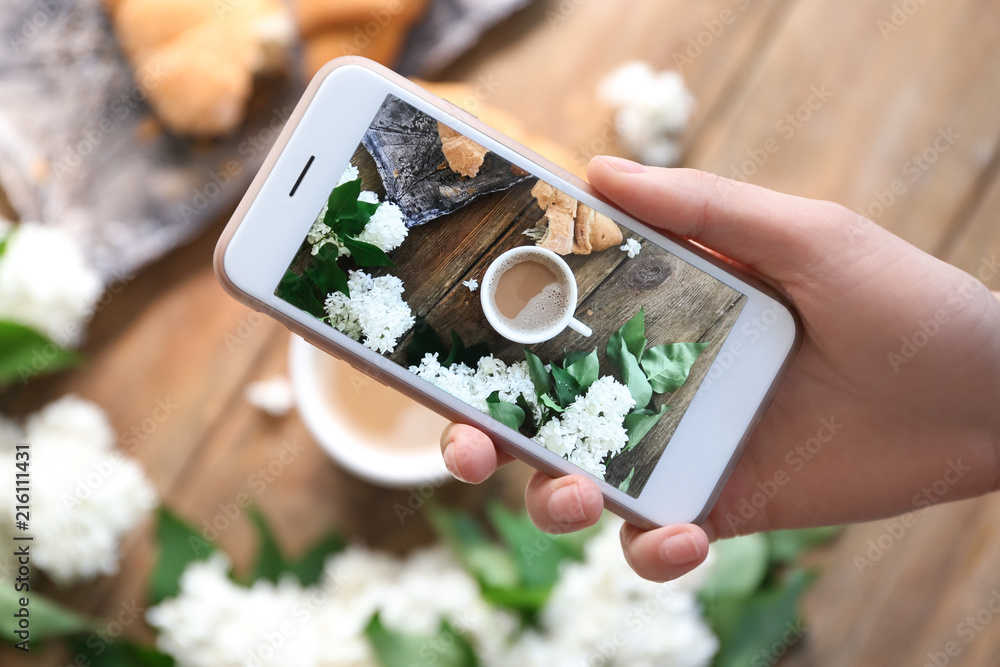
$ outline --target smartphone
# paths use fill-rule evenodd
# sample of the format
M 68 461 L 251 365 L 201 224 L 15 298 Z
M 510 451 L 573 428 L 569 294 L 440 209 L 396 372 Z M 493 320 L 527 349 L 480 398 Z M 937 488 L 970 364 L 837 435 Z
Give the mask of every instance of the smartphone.
M 585 182 L 489 127 L 470 114 L 371 61 L 350 56 L 329 62 L 312 80 L 218 243 L 214 260 L 219 281 L 236 299 L 274 318 L 311 343 L 456 422 L 471 424 L 489 434 L 498 446 L 550 475 L 587 474 L 597 480 L 609 509 L 643 528 L 705 519 L 796 349 L 801 331 L 794 311 L 776 292 L 694 244 L 650 228 L 603 201 Z

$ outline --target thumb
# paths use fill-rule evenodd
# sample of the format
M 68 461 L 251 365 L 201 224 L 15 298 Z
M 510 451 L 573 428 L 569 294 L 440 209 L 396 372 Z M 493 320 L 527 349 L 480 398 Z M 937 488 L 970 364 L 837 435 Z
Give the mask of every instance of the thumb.
M 600 156 L 589 162 L 588 173 L 589 183 L 612 203 L 639 220 L 673 234 L 691 239 L 780 282 L 795 281 L 828 256 L 835 245 L 849 241 L 849 225 L 856 225 L 859 216 L 836 204 L 788 195 L 696 170 L 647 167 L 621 158 Z

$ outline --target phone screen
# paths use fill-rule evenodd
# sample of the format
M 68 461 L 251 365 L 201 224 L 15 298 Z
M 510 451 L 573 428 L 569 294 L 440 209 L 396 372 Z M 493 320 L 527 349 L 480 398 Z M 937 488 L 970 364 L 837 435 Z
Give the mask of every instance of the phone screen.
M 638 497 L 747 301 L 744 294 L 569 196 L 391 94 L 384 101 L 352 157 L 275 290 L 276 295 L 590 473 L 634 497 Z

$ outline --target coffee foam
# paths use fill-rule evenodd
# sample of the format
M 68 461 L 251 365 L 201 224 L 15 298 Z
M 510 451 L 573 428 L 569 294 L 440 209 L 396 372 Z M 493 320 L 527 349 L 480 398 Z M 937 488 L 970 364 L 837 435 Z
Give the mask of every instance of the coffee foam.
M 557 277 L 557 282 L 547 286 L 537 295 L 530 300 L 515 318 L 508 318 L 498 311 L 496 313 L 500 320 L 513 330 L 526 334 L 542 332 L 557 324 L 565 314 L 568 308 L 569 285 L 564 272 L 547 257 L 532 254 L 511 257 L 504 260 L 499 266 L 489 287 L 491 299 L 495 300 L 496 288 L 505 272 L 514 266 L 525 261 L 537 261 L 549 267 Z

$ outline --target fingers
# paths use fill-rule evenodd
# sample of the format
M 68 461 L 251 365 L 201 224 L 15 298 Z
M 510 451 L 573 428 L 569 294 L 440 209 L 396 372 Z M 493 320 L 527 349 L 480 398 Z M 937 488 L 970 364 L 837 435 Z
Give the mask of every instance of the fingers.
M 709 538 L 702 529 L 692 524 L 674 525 L 645 532 L 628 523 L 622 526 L 621 535 L 622 546 L 627 561 L 634 571 L 643 578 L 659 582 L 673 580 L 688 572 L 703 562 L 709 551 Z
M 698 242 L 779 281 L 794 278 L 827 256 L 832 242 L 844 242 L 843 225 L 857 223 L 857 215 L 835 204 L 792 196 L 695 170 L 646 167 L 620 158 L 601 156 L 590 161 L 588 177 L 593 186 L 615 204 L 641 221 Z
M 507 464 L 514 459 L 509 454 L 497 449 L 486 434 L 471 426 L 453 423 L 447 426 L 441 436 L 442 455 L 449 471 L 459 480 L 478 484 L 489 478 L 497 468 Z
M 571 532 L 591 526 L 600 519 L 603 509 L 603 497 L 596 483 L 584 476 L 574 475 L 552 478 L 540 472 L 536 472 L 527 486 L 525 497 L 525 503 L 528 514 L 535 525 L 546 532 L 556 534 Z

